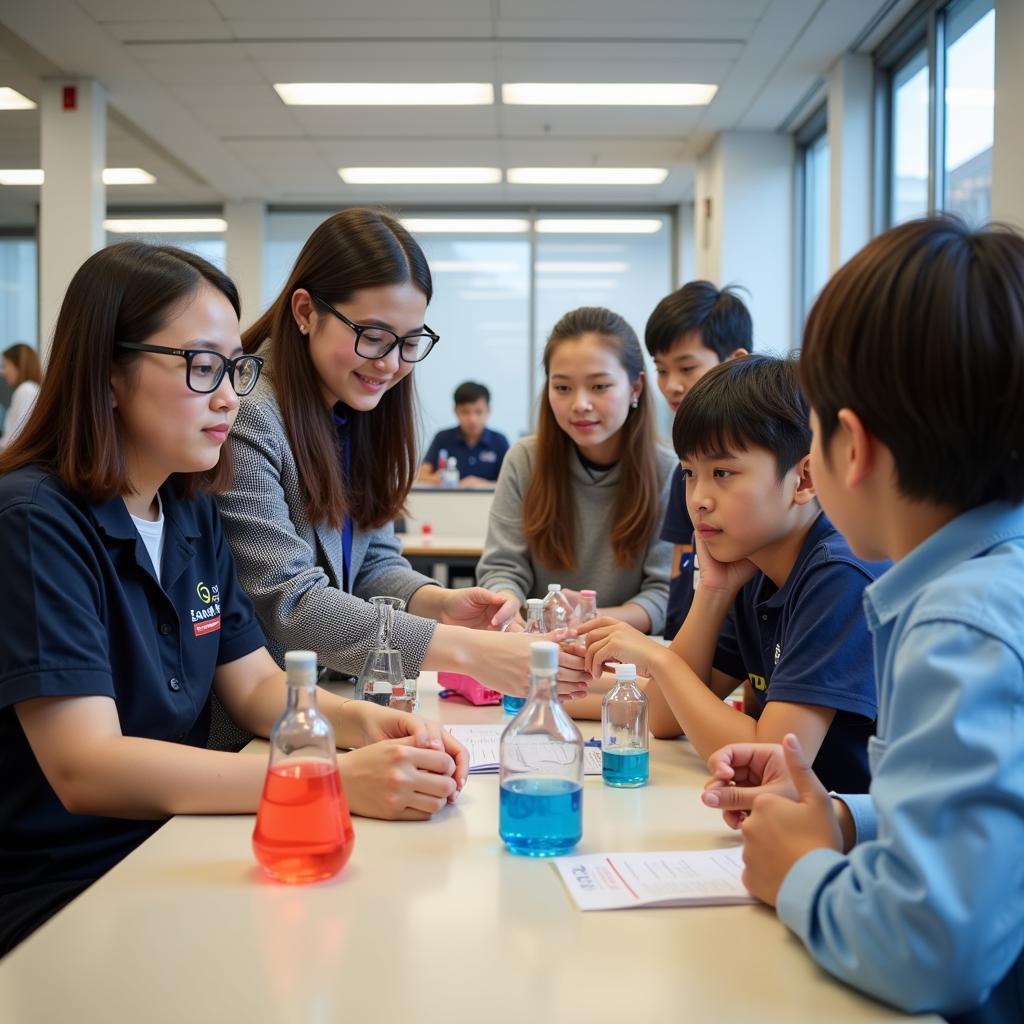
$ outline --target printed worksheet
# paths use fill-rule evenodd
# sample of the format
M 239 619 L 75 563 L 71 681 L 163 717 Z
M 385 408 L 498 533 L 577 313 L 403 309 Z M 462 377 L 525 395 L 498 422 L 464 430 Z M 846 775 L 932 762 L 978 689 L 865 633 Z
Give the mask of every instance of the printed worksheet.
M 451 734 L 468 748 L 470 756 L 470 774 L 498 773 L 499 769 L 500 739 L 505 726 L 501 724 L 489 724 L 473 725 L 457 724 L 446 727 Z M 539 738 L 535 741 L 521 740 L 517 747 L 521 751 L 529 751 L 531 765 L 535 767 L 549 760 L 553 768 L 564 766 L 568 753 L 563 746 Z M 584 746 L 584 775 L 600 775 L 602 770 L 601 761 L 601 750 L 599 746 Z M 513 768 L 525 769 L 527 765 L 521 763 L 509 765 Z
M 716 850 L 598 854 L 556 858 L 553 863 L 577 906 L 584 911 L 655 907 L 730 905 L 756 902 L 742 884 L 742 847 L 730 847 Z

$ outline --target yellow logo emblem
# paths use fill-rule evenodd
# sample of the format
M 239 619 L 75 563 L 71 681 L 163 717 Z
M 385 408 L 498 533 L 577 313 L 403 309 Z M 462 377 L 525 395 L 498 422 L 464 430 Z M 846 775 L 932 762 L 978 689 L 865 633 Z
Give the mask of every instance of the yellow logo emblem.
M 212 603 L 213 595 L 209 587 L 204 582 L 200 581 L 197 585 L 196 592 L 199 598 L 203 603 L 208 604 Z
M 749 676 L 750 681 L 755 690 L 762 692 L 767 689 L 767 682 L 765 677 L 751 673 Z

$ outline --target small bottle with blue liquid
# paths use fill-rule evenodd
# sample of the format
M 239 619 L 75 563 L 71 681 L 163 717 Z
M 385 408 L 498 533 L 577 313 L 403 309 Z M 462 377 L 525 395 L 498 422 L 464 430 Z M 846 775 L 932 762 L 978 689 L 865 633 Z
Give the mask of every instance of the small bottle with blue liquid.
M 538 635 L 544 632 L 542 615 L 543 607 L 543 599 L 532 598 L 527 600 L 527 618 L 524 633 Z M 502 705 L 504 713 L 514 715 L 525 706 L 527 698 L 504 694 L 502 698 Z
M 499 835 L 511 852 L 534 857 L 556 856 L 569 852 L 582 837 L 583 740 L 575 724 L 562 707 L 557 695 L 558 645 L 548 641 L 531 643 L 531 683 L 527 704 L 505 729 L 500 741 L 500 810 Z
M 605 784 L 623 788 L 636 788 L 648 784 L 649 771 L 648 703 L 645 695 L 636 684 L 636 667 L 632 664 L 617 664 L 615 668 L 616 684 L 606 695 L 602 704 L 602 773 Z

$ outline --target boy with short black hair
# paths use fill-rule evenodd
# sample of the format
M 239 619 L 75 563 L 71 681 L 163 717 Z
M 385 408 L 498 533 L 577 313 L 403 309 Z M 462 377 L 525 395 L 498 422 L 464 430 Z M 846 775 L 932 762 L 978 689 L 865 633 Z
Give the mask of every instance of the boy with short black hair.
M 833 277 L 810 312 L 799 369 L 814 411 L 812 470 L 820 498 L 857 553 L 896 562 L 864 595 L 879 671 L 878 736 L 871 741 L 871 795 L 830 799 L 791 736 L 782 748 L 742 744 L 715 753 L 705 803 L 725 809 L 729 824 L 743 824 L 746 886 L 777 910 L 820 965 L 847 983 L 910 1012 L 936 1011 L 961 1024 L 1024 1021 L 1024 467 L 1024 237 L 1008 229 L 969 230 L 957 219 L 938 217 L 903 224 L 872 241 Z
M 457 459 L 461 487 L 492 486 L 496 480 L 509 445 L 504 435 L 487 427 L 490 411 L 490 391 L 485 385 L 472 381 L 459 384 L 454 393 L 454 407 L 459 426 L 440 431 L 436 434 L 425 456 L 419 475 L 419 482 L 440 483 L 440 452 Z
M 700 582 L 684 625 L 669 649 L 627 627 L 602 618 L 580 628 L 587 637 L 587 667 L 595 676 L 610 661 L 632 662 L 653 681 L 648 690 L 651 730 L 660 737 L 676 736 L 682 729 L 702 757 L 728 742 L 779 740 L 795 732 L 808 747 L 819 771 L 832 785 L 865 792 L 869 779 L 866 749 L 877 709 L 870 641 L 862 608 L 862 593 L 880 569 L 858 560 L 819 508 L 808 465 L 811 426 L 793 360 L 746 355 L 715 367 L 693 388 L 676 417 L 672 439 L 682 465 L 699 558 Z M 746 678 L 753 686 L 756 720 L 724 704 L 722 699 Z
M 655 364 L 657 386 L 675 414 L 688 391 L 705 374 L 724 360 L 744 355 L 753 350 L 752 321 L 747 308 L 733 288 L 718 289 L 710 281 L 699 280 L 690 282 L 661 300 L 649 318 L 645 331 L 645 345 Z M 686 509 L 685 489 L 679 468 L 674 472 L 661 538 L 674 544 L 673 565 L 664 636 L 674 638 L 685 617 L 693 594 L 693 526 Z

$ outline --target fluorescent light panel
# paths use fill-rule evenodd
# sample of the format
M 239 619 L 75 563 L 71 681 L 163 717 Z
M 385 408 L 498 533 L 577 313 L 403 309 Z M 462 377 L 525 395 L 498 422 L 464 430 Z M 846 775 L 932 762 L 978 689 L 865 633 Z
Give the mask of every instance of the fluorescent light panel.
M 511 184 L 554 185 L 638 185 L 649 186 L 662 184 L 668 175 L 668 169 L 664 168 L 539 167 L 509 168 L 506 173 L 507 181 Z
M 529 230 L 529 222 L 524 219 L 506 218 L 502 219 L 494 218 L 459 219 L 455 218 L 405 218 L 400 222 L 412 233 L 448 233 L 452 234 L 473 233 L 496 233 L 500 234 L 525 233 Z
M 717 85 L 692 83 L 508 83 L 501 86 L 502 102 L 509 105 L 550 105 L 651 106 L 683 106 L 708 104 L 717 92 Z
M 112 233 L 145 234 L 184 233 L 223 233 L 227 228 L 227 223 L 223 218 L 157 218 L 111 219 L 104 220 L 103 225 L 105 230 Z
M 545 218 L 536 220 L 535 229 L 539 234 L 653 234 L 662 230 L 662 221 L 657 219 L 549 219 Z
M 105 168 L 102 174 L 103 184 L 108 185 L 146 185 L 155 183 L 155 177 L 144 169 L 135 167 L 125 168 Z M 0 185 L 30 185 L 39 186 L 44 183 L 45 177 L 43 169 L 36 168 L 30 169 L 10 169 L 0 170 Z
M 350 167 L 338 169 L 339 177 L 348 184 L 401 185 L 412 184 L 496 184 L 501 182 L 501 172 L 499 168 L 481 167 Z
M 494 103 L 494 89 L 492 83 L 387 83 L 326 82 L 322 83 L 276 83 L 273 87 L 286 105 L 349 105 L 372 106 L 407 105 L 411 106 L 434 105 L 490 105 Z
M 35 109 L 37 104 L 24 95 L 9 87 L 0 87 L 0 110 L 20 110 Z

